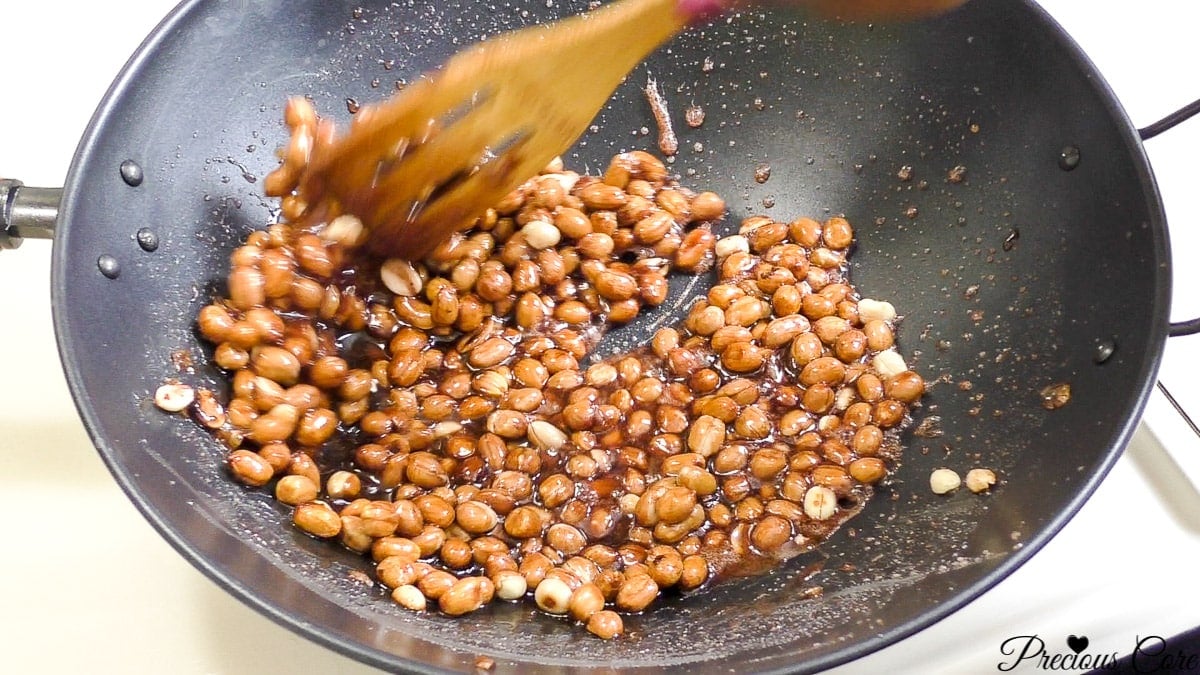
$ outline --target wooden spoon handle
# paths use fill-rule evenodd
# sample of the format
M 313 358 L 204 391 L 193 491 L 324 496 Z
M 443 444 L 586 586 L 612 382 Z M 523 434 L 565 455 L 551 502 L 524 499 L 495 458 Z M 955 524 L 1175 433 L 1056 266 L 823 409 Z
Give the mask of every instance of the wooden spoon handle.
M 726 0 L 678 0 L 677 8 L 680 13 L 690 23 L 698 23 L 712 18 L 718 15 L 732 4 Z

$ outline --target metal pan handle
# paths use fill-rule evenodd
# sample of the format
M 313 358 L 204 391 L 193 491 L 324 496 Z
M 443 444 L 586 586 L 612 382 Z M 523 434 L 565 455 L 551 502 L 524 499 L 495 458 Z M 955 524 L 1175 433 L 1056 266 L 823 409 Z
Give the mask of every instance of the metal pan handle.
M 1139 136 L 1143 142 L 1152 138 L 1174 127 L 1192 117 L 1200 113 L 1200 99 L 1187 105 L 1159 120 L 1138 130 Z M 1174 337 L 1200 333 L 1200 316 L 1194 319 L 1170 323 L 1168 332 L 1169 336 Z
M 53 237 L 62 192 L 62 188 L 40 188 L 24 186 L 21 181 L 9 179 L 0 179 L 0 250 L 18 248 L 25 238 L 36 238 L 49 239 Z

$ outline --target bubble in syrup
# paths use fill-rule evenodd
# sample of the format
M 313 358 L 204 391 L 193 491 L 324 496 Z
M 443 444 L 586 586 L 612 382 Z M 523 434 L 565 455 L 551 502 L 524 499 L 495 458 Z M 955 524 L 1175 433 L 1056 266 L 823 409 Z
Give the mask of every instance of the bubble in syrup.
M 1093 354 L 1093 361 L 1097 364 L 1102 364 L 1110 360 L 1117 348 L 1117 344 L 1116 339 L 1111 339 L 1102 340 L 1096 344 Z
M 347 97 L 345 101 L 347 109 L 350 114 L 355 114 L 359 111 L 361 107 L 359 103 L 356 99 Z
M 150 252 L 157 250 L 159 243 L 158 235 L 154 231 L 147 227 L 142 227 L 136 233 L 135 238 L 139 246 L 145 251 Z
M 1061 169 L 1065 171 L 1069 171 L 1073 170 L 1079 165 L 1081 158 L 1081 153 L 1079 147 L 1072 145 L 1067 145 L 1060 152 L 1058 160 L 1058 164 Z
M 120 274 L 120 265 L 116 258 L 108 254 L 101 254 L 97 260 L 97 266 L 102 275 L 109 279 L 116 279 Z
M 136 162 L 132 160 L 124 160 L 119 167 L 119 172 L 122 179 L 126 184 L 132 187 L 137 187 L 144 181 L 144 174 L 140 165 Z

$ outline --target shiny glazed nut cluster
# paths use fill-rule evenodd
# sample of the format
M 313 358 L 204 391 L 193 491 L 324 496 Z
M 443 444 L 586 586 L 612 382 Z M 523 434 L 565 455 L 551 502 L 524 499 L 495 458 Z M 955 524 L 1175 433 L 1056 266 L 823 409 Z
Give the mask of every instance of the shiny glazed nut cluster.
M 297 528 L 373 558 L 378 580 L 403 607 L 462 615 L 492 602 L 530 599 L 545 613 L 568 616 L 604 639 L 624 632 L 620 612 L 640 612 L 665 593 L 687 592 L 811 548 L 857 511 L 899 452 L 896 436 L 925 385 L 893 348 L 894 310 L 889 303 L 863 300 L 844 277 L 853 231 L 845 219 L 778 221 L 758 216 L 743 221 L 739 234 L 717 240 L 709 225 L 724 215 L 724 203 L 713 193 L 695 194 L 672 183 L 662 162 L 644 152 L 616 156 L 602 177 L 581 176 L 555 165 L 514 192 L 471 229 L 442 244 L 425 261 L 375 260 L 356 251 L 366 237 L 352 216 L 339 215 L 311 230 L 282 224 L 254 233 L 232 254 L 227 295 L 202 308 L 199 333 L 215 346 L 213 361 L 231 376 L 227 400 L 200 389 L 185 409 L 226 443 L 232 476 L 247 485 L 268 487 L 292 512 Z M 717 281 L 678 327 L 660 329 L 646 347 L 589 365 L 587 357 L 605 330 L 665 301 L 669 268 L 699 272 L 715 266 Z

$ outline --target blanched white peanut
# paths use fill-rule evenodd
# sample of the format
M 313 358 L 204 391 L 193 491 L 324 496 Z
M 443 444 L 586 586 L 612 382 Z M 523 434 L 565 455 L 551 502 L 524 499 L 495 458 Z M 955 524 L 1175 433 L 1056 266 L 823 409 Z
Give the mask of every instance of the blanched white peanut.
M 579 174 L 573 171 L 548 173 L 543 177 L 554 179 L 562 186 L 564 193 L 570 193 L 580 178 Z
M 415 611 L 422 611 L 426 609 L 427 602 L 425 595 L 415 586 L 410 584 L 396 587 L 392 593 L 393 600 L 402 606 Z
M 521 598 L 527 593 L 527 582 L 523 574 L 510 570 L 503 570 L 496 575 L 494 580 L 495 588 L 495 595 L 499 598 L 505 600 L 516 600 Z
M 534 598 L 539 608 L 551 614 L 565 614 L 568 610 L 572 589 L 563 581 L 553 577 L 547 577 L 540 582 L 535 590 Z
M 567 440 L 567 435 L 552 423 L 542 420 L 536 420 L 528 426 L 527 435 L 530 441 L 543 450 L 558 450 Z
M 902 356 L 893 349 L 888 349 L 877 354 L 872 361 L 872 365 L 879 374 L 882 379 L 886 380 L 908 370 L 908 368 Z
M 360 219 L 350 214 L 346 214 L 337 217 L 328 223 L 317 235 L 326 242 L 337 243 L 347 247 L 354 247 L 361 243 L 364 231 L 364 226 Z
M 640 496 L 632 493 L 625 493 L 619 498 L 619 502 L 622 512 L 627 513 L 632 513 L 640 500 Z
M 156 390 L 154 398 L 156 406 L 167 412 L 180 412 L 192 404 L 195 399 L 195 390 L 190 386 L 178 383 L 169 383 L 161 386 Z
M 815 486 L 808 489 L 804 496 L 803 505 L 805 514 L 815 520 L 824 520 L 833 516 L 837 509 L 837 496 L 831 489 L 823 486 Z
M 945 468 L 940 468 L 933 471 L 930 476 L 930 486 L 932 491 L 936 494 L 946 494 L 955 490 L 961 485 L 961 480 L 959 476 L 955 471 Z
M 724 258 L 738 252 L 750 252 L 749 243 L 745 236 L 739 235 L 732 235 L 718 240 L 715 245 L 715 253 L 718 258 Z
M 452 421 L 442 421 L 433 426 L 433 437 L 438 439 L 447 437 L 457 433 L 463 429 L 463 424 Z
M 549 248 L 558 244 L 561 239 L 561 233 L 556 226 L 544 220 L 531 220 L 520 230 L 526 242 L 531 248 L 539 250 Z
M 421 290 L 423 283 L 419 274 L 411 262 L 398 258 L 392 258 L 384 262 L 380 268 L 380 278 L 386 288 L 396 295 L 410 297 L 415 296 Z
M 887 322 L 893 321 L 897 316 L 895 308 L 890 302 L 874 300 L 875 299 L 864 298 L 858 302 L 858 312 L 860 319 L 864 322 L 871 320 L 879 320 Z
M 995 484 L 997 479 L 995 474 L 992 470 L 980 468 L 970 469 L 965 478 L 965 483 L 968 489 L 974 493 L 979 493 L 988 490 L 991 486 Z
M 853 387 L 846 386 L 838 390 L 835 397 L 834 409 L 839 412 L 845 410 L 853 403 L 857 400 L 856 391 Z

